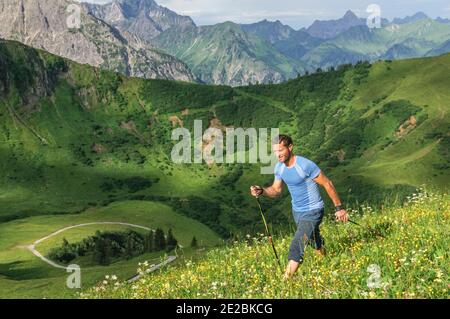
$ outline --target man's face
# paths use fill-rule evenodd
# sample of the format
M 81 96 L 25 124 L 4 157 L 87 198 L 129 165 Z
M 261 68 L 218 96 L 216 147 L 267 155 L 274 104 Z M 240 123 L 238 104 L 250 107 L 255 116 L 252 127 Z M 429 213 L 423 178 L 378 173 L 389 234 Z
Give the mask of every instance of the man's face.
M 272 147 L 274 155 L 276 156 L 280 163 L 286 162 L 290 158 L 293 147 L 292 145 L 288 146 L 286 146 L 282 143 L 278 144 L 273 144 Z

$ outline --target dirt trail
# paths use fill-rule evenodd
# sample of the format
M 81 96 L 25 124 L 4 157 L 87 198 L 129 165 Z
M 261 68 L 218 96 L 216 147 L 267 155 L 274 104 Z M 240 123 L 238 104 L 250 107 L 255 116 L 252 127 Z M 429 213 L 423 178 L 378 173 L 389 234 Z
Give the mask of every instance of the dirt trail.
M 136 228 L 140 228 L 149 231 L 153 229 L 143 226 L 134 224 L 119 222 L 94 222 L 90 223 L 87 223 L 70 226 L 63 228 L 44 237 L 37 240 L 32 244 L 24 247 L 34 254 L 36 256 L 46 263 L 53 267 L 67 270 L 68 267 L 60 265 L 47 258 L 40 253 L 36 248 L 38 244 L 67 230 L 76 228 L 81 227 L 93 225 L 119 225 L 128 226 Z M 149 273 L 158 269 L 164 266 L 169 263 L 173 262 L 176 258 L 176 256 L 169 256 L 167 260 L 159 264 L 154 266 L 147 271 Z M 137 275 L 132 278 L 128 281 L 131 282 L 137 280 L 141 277 L 141 275 Z

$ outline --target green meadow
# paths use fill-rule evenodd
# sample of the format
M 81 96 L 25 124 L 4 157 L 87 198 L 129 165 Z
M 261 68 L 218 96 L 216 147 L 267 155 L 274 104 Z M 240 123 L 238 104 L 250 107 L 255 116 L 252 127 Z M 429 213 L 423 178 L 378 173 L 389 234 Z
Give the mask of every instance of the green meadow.
M 76 297 L 77 290 L 66 288 L 66 280 L 69 275 L 64 269 L 54 268 L 36 257 L 24 247 L 37 240 L 66 227 L 88 223 L 103 222 L 122 222 L 152 228 L 161 228 L 166 231 L 171 228 L 183 249 L 180 257 L 191 254 L 190 245 L 193 233 L 196 237 L 200 247 L 212 247 L 222 244 L 221 239 L 207 227 L 193 220 L 178 214 L 165 205 L 158 203 L 134 201 L 117 202 L 102 208 L 93 208 L 75 215 L 52 215 L 36 216 L 4 223 L 0 225 L 2 237 L 0 243 L 1 273 L 0 284 L 1 298 L 21 297 L 32 298 Z M 135 275 L 139 262 L 150 261 L 157 264 L 165 260 L 165 252 L 160 253 L 149 253 L 127 260 L 122 260 L 107 266 L 96 265 L 88 258 L 79 258 L 70 263 L 78 264 L 81 268 L 82 288 L 88 287 L 102 280 L 105 275 L 114 273 L 123 280 L 128 279 Z M 85 238 L 94 235 L 97 230 L 106 231 L 121 231 L 129 229 L 145 233 L 146 231 L 135 227 L 119 225 L 87 225 L 62 232 L 37 244 L 36 249 L 45 257 L 52 248 L 60 246 L 64 238 L 71 243 L 78 242 Z
M 244 163 L 176 164 L 171 159 L 171 150 L 178 141 L 171 139 L 172 128 L 185 127 L 193 134 L 194 119 L 203 119 L 203 129 L 210 127 L 276 128 L 293 136 L 296 153 L 314 160 L 334 183 L 343 201 L 350 209 L 368 205 L 375 209 L 402 204 L 420 185 L 437 192 L 447 192 L 450 167 L 449 104 L 450 98 L 450 54 L 429 58 L 344 65 L 334 69 L 322 70 L 276 85 L 252 85 L 244 87 L 211 86 L 171 81 L 130 78 L 76 63 L 10 41 L 0 41 L 0 291 L 0 297 L 71 298 L 77 296 L 76 291 L 65 288 L 66 273 L 45 263 L 22 247 L 65 227 L 94 222 L 120 222 L 173 231 L 182 246 L 174 266 L 190 258 L 201 259 L 190 244 L 194 235 L 205 250 L 264 230 L 255 200 L 247 194 L 251 184 L 270 185 L 273 175 L 260 175 L 260 165 Z M 161 258 L 163 254 L 148 254 L 104 266 L 96 266 L 81 257 L 83 289 L 89 289 L 110 273 L 124 280 L 135 274 L 139 262 Z M 122 231 L 129 227 L 99 224 L 71 229 L 40 243 L 36 248 L 44 254 L 61 245 L 63 237 L 73 244 L 92 235 L 98 230 Z M 291 231 L 290 198 L 286 190 L 278 200 L 262 200 L 271 227 L 280 231 Z M 330 199 L 323 193 L 328 213 L 332 211 Z

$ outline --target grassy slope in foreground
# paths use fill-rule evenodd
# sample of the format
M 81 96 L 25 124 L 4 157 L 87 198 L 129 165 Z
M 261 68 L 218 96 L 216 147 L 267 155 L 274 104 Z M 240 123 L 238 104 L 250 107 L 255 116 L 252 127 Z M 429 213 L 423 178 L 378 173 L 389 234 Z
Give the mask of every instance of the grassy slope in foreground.
M 314 255 L 311 248 L 307 248 L 305 261 L 292 281 L 288 283 L 281 281 L 281 275 L 277 270 L 277 264 L 267 238 L 250 239 L 245 243 L 238 243 L 226 248 L 218 248 L 210 251 L 204 259 L 194 263 L 188 262 L 182 267 L 172 268 L 161 273 L 147 276 L 133 284 L 125 284 L 115 289 L 112 283 L 102 284 L 80 295 L 87 298 L 446 298 L 449 294 L 448 242 L 449 238 L 448 226 L 450 215 L 450 198 L 448 194 L 440 195 L 427 193 L 423 190 L 402 207 L 388 208 L 378 213 L 364 206 L 365 214 L 356 220 L 365 227 L 359 228 L 351 224 L 337 225 L 327 220 L 322 227 L 329 255 L 324 258 Z M 275 242 L 284 264 L 291 236 L 276 236 Z M 381 270 L 379 288 L 371 289 L 367 286 L 375 282 L 375 275 L 368 270 L 369 265 L 378 265 Z M 373 234 L 377 230 L 387 238 L 378 237 Z M 368 231 L 371 226 L 373 232 Z

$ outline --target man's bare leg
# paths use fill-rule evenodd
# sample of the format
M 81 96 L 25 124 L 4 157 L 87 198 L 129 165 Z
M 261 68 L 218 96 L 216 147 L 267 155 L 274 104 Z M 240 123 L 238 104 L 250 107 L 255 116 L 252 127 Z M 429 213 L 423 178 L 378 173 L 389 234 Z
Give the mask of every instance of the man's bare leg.
M 296 272 L 300 264 L 300 263 L 293 260 L 289 260 L 284 276 L 284 279 L 290 279 Z M 321 257 L 325 257 L 326 255 L 326 251 L 324 246 L 323 246 L 320 248 L 315 250 L 317 254 L 321 256 Z
M 298 268 L 300 264 L 300 263 L 293 260 L 289 260 L 285 273 L 283 278 L 286 280 L 292 278 L 293 274 L 294 275 Z

